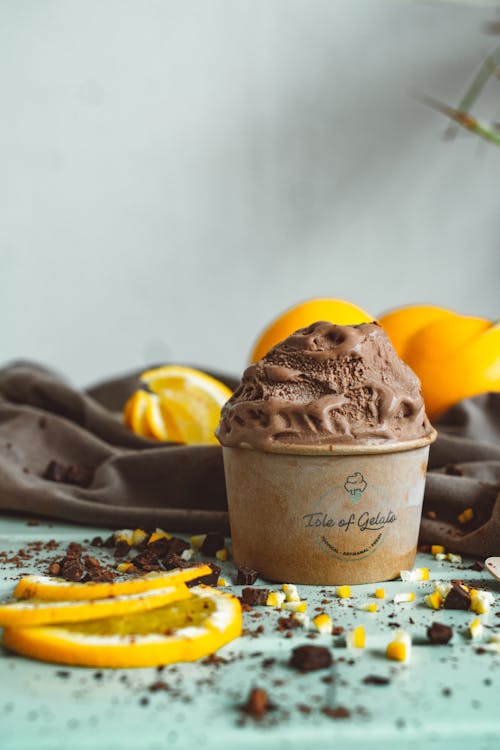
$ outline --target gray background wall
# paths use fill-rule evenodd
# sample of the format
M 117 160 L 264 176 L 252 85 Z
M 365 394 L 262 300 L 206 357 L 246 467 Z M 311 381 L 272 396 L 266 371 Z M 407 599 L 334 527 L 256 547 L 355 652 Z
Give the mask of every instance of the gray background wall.
M 418 102 L 411 93 L 418 90 L 456 104 L 483 58 L 499 39 L 483 33 L 483 22 L 500 18 L 496 10 L 352 0 L 0 0 L 0 183 L 1 359 L 36 358 L 59 369 L 80 385 L 155 360 L 172 359 L 239 372 L 257 333 L 278 311 L 305 297 L 326 295 L 351 299 L 375 314 L 399 304 L 428 300 L 472 314 L 500 316 L 500 150 L 463 133 L 453 142 L 444 141 L 445 120 Z M 475 112 L 489 119 L 500 119 L 500 81 L 491 83 Z

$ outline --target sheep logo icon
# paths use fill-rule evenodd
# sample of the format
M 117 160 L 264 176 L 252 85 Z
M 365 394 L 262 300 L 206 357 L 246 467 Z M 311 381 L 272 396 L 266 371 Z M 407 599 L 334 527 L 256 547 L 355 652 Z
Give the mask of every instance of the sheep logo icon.
M 344 487 L 351 497 L 351 501 L 355 506 L 361 499 L 362 493 L 366 490 L 367 484 L 363 476 L 360 472 L 356 472 L 347 477 L 345 482 Z

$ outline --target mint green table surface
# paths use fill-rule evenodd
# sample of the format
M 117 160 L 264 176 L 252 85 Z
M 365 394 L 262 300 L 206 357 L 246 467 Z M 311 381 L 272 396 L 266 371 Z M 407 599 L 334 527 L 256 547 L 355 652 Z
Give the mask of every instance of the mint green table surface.
M 410 584 L 394 581 L 385 584 L 386 596 L 377 613 L 366 613 L 359 608 L 373 598 L 374 584 L 352 587 L 353 598 L 348 602 L 336 599 L 331 588 L 299 586 L 311 615 L 323 598 L 332 602 L 322 607 L 331 614 L 334 624 L 348 628 L 364 622 L 367 634 L 367 648 L 356 652 L 347 649 L 343 637 L 320 636 L 310 641 L 305 630 L 294 631 L 291 639 L 276 630 L 278 611 L 262 606 L 245 615 L 245 627 L 252 632 L 262 624 L 264 632 L 256 637 L 247 634 L 218 652 L 228 663 L 218 664 L 192 663 L 166 667 L 160 674 L 156 669 L 100 670 L 68 667 L 32 661 L 0 649 L 0 750 L 160 750 L 164 748 L 303 748 L 312 742 L 316 748 L 351 750 L 378 748 L 452 748 L 456 750 L 496 750 L 500 749 L 500 653 L 481 652 L 480 643 L 471 642 L 466 628 L 474 616 L 471 612 L 449 611 L 433 612 L 422 603 L 423 595 L 432 588 L 432 583 Z M 46 522 L 30 527 L 25 519 L 0 517 L 0 549 L 15 552 L 31 541 L 56 539 L 62 545 L 52 553 L 40 552 L 39 559 L 54 558 L 70 542 L 93 538 L 100 530 Z M 486 635 L 500 631 L 500 585 L 486 573 L 469 570 L 467 559 L 461 566 L 436 561 L 428 554 L 419 555 L 417 565 L 430 567 L 432 580 L 461 579 L 485 584 L 496 596 L 491 612 L 482 618 Z M 302 675 L 287 666 L 292 648 L 301 644 L 331 645 L 335 660 L 333 668 Z M 412 633 L 414 648 L 409 665 L 387 661 L 383 652 L 395 629 L 388 624 L 395 622 Z M 247 717 L 242 725 L 240 708 L 253 685 L 266 689 L 276 707 L 261 723 Z M 9 594 L 21 572 L 37 572 L 48 567 L 28 560 L 19 570 L 11 564 L 0 563 L 0 594 Z M 455 631 L 449 646 L 430 646 L 426 638 L 426 627 L 434 620 L 453 625 Z M 396 591 L 416 591 L 416 603 L 397 605 L 392 601 Z M 320 709 L 345 706 L 351 713 L 346 719 L 332 719 Z M 366 684 L 363 680 L 371 674 L 390 678 L 387 685 Z M 230 562 L 224 565 L 227 580 L 234 580 L 234 568 Z M 158 679 L 169 685 L 169 691 L 153 689 Z M 270 668 L 261 663 L 268 657 L 277 660 Z M 298 707 L 302 705 L 313 709 L 307 714 Z

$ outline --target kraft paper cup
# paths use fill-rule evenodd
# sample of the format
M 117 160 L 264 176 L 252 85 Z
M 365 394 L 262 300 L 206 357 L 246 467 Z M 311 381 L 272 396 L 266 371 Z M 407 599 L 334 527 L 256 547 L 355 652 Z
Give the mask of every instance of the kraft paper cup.
M 401 570 L 413 568 L 416 554 L 429 448 L 436 436 L 436 432 L 422 439 L 388 446 L 338 446 L 327 452 L 324 448 L 280 448 L 280 452 L 261 452 L 247 447 L 223 448 L 223 452 L 234 560 L 236 564 L 254 568 L 265 578 L 276 581 L 326 585 L 368 583 L 392 579 L 399 576 Z

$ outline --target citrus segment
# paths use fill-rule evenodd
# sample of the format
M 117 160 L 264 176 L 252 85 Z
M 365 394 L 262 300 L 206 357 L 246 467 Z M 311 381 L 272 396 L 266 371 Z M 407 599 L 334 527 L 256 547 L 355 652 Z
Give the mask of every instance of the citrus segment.
M 124 407 L 123 415 L 124 423 L 136 434 L 145 437 L 151 438 L 155 436 L 151 429 L 147 415 L 147 411 L 150 401 L 150 395 L 144 391 L 138 390 L 129 398 Z
M 150 573 L 140 577 L 136 577 L 121 581 L 98 583 L 90 582 L 86 583 L 70 582 L 55 577 L 31 575 L 21 578 L 14 590 L 14 597 L 21 599 L 27 598 L 58 601 L 99 599 L 122 595 L 131 594 L 178 585 L 212 573 L 210 566 L 204 564 L 200 564 L 181 569 L 177 568 L 170 571 L 158 573 Z
M 242 628 L 241 604 L 237 598 L 208 587 L 200 586 L 192 589 L 190 598 L 147 612 L 74 624 L 5 629 L 3 639 L 4 645 L 19 653 L 33 658 L 52 662 L 95 667 L 143 667 L 163 665 L 179 661 L 192 661 L 212 653 L 241 634 Z
M 159 399 L 157 403 L 151 401 L 147 411 L 150 428 L 158 439 L 179 441 L 188 444 L 217 444 L 214 432 L 219 422 L 221 406 L 232 396 L 231 390 L 221 382 L 201 371 L 181 366 L 170 365 L 147 371 L 141 375 L 141 381 L 152 391 L 152 395 Z
M 25 599 L 0 604 L 0 626 L 7 627 L 26 627 L 42 624 L 79 622 L 139 612 L 165 606 L 172 602 L 188 598 L 192 595 L 185 583 L 175 586 L 147 591 L 136 594 L 117 596 L 100 599 L 64 601 L 53 602 L 49 601 Z
M 355 305 L 343 300 L 327 298 L 318 298 L 302 302 L 285 311 L 272 321 L 259 337 L 250 356 L 250 361 L 254 362 L 265 356 L 270 349 L 293 333 L 297 330 L 308 326 L 315 322 L 322 320 L 341 325 L 349 325 L 374 321 L 373 317 Z
M 176 423 L 169 410 L 166 409 L 160 398 L 155 394 L 148 394 L 149 402 L 146 411 L 146 418 L 151 432 L 156 439 L 162 441 L 182 442 L 182 435 Z

